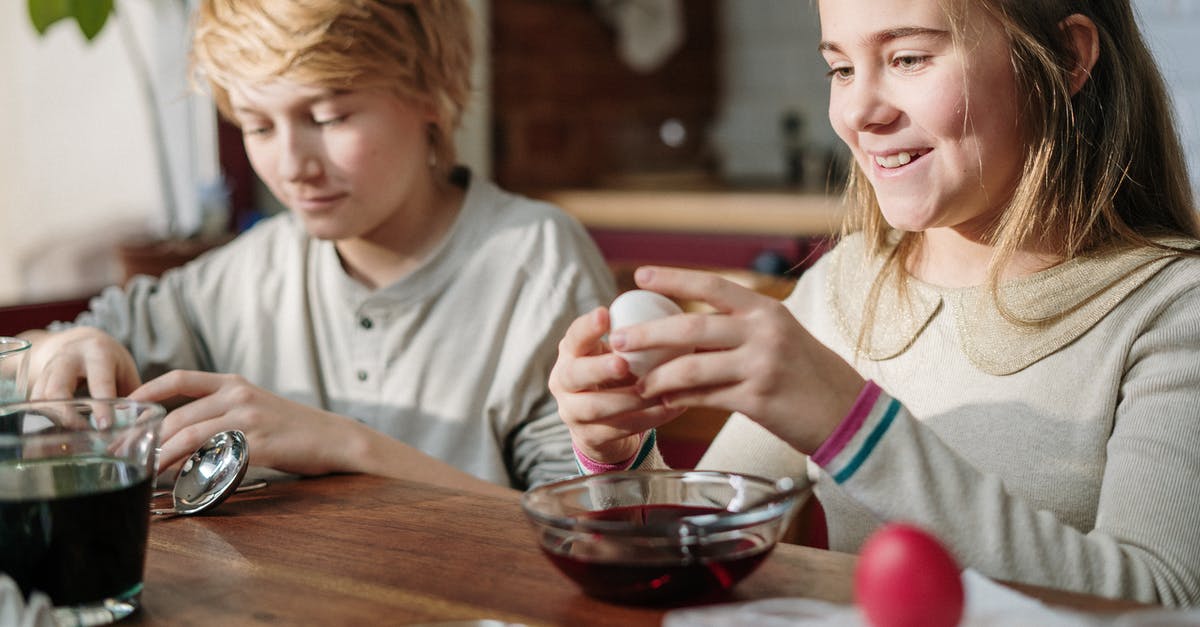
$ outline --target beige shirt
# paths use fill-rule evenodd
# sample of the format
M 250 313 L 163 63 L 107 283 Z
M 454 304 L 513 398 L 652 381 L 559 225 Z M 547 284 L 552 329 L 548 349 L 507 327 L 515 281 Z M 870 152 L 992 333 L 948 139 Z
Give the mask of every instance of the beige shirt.
M 178 368 L 238 374 L 280 396 L 348 416 L 485 480 L 522 488 L 576 472 L 568 433 L 546 386 L 559 341 L 573 318 L 611 300 L 615 289 L 608 268 L 582 226 L 555 207 L 506 193 L 486 181 L 472 180 L 457 222 L 439 248 L 417 269 L 395 284 L 372 291 L 345 274 L 333 243 L 310 238 L 297 218 L 286 213 L 259 224 L 230 244 L 154 281 L 142 276 L 124 289 L 107 289 L 76 322 L 101 327 L 129 347 L 145 379 Z
M 866 442 L 884 412 L 876 410 L 837 457 L 817 474 L 817 493 L 825 509 L 832 549 L 854 552 L 882 521 L 912 521 L 941 537 L 962 563 L 993 577 L 1145 601 L 1185 605 L 1200 605 L 1200 258 L 1166 258 L 1147 250 L 1071 262 L 1004 285 L 1003 301 L 1026 319 L 1068 309 L 1068 316 L 1033 327 L 1014 325 L 996 315 L 986 288 L 944 289 L 910 280 L 908 302 L 890 295 L 880 303 L 867 358 L 852 359 L 866 291 L 880 264 L 866 262 L 862 237 L 850 236 L 805 274 L 786 303 L 806 328 L 904 405 L 873 446 Z M 771 476 L 805 476 L 806 458 L 743 416 L 733 416 L 699 465 Z M 857 471 L 840 485 L 832 476 L 858 461 Z

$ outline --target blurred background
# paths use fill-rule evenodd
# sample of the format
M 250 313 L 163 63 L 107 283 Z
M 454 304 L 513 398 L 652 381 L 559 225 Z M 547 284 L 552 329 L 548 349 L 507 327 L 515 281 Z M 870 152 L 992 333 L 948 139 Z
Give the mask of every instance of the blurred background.
M 478 19 L 479 58 L 475 73 L 476 97 L 458 140 L 464 163 L 510 189 L 558 202 L 585 222 L 616 269 L 645 261 L 742 268 L 769 274 L 796 274 L 837 226 L 836 186 L 846 161 L 826 118 L 827 87 L 813 2 L 786 0 L 472 0 Z M 281 210 L 250 173 L 236 130 L 218 121 L 207 98 L 192 93 L 186 79 L 188 0 L 116 0 L 117 13 L 89 43 L 74 23 L 60 22 L 41 35 L 31 26 L 25 1 L 0 4 L 0 305 L 79 298 L 125 278 L 146 243 L 170 242 L 184 256 L 231 236 L 260 216 Z M 1172 89 L 1194 181 L 1200 189 L 1200 63 L 1200 0 L 1134 0 Z

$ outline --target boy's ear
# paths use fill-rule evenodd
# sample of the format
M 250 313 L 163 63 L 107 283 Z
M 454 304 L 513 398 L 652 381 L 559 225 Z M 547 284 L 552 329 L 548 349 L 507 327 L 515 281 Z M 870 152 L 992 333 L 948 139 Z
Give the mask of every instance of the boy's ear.
M 1093 68 L 1100 54 L 1098 29 L 1092 20 L 1083 14 L 1073 14 L 1060 21 L 1059 26 L 1068 37 L 1072 46 L 1076 62 L 1070 76 L 1071 95 L 1076 94 L 1090 77 Z

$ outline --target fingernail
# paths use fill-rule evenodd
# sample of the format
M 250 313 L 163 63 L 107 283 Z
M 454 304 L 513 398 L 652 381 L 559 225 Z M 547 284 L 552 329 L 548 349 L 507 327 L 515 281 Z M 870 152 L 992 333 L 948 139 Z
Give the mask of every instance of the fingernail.
M 650 281 L 654 275 L 653 269 L 646 267 L 640 267 L 635 272 L 635 281 L 640 284 L 641 283 Z
M 609 342 L 611 347 L 616 350 L 620 350 L 624 348 L 626 340 L 626 337 L 624 331 L 618 330 L 610 333 L 609 338 Z

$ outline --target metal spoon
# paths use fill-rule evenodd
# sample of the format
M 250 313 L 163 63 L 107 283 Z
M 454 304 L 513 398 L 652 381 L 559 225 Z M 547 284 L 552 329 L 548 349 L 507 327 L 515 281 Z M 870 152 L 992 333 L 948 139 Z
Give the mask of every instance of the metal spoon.
M 761 496 L 748 502 L 732 502 L 728 510 L 682 517 L 671 523 L 657 523 L 646 526 L 661 534 L 665 530 L 669 536 L 677 533 L 684 536 L 691 535 L 703 536 L 708 528 L 726 518 L 744 512 L 754 510 L 803 495 L 811 490 L 812 486 L 808 484 L 797 485 L 790 477 L 783 477 L 775 482 L 776 491 Z
M 266 479 L 256 478 L 257 479 L 245 480 L 233 491 L 236 494 L 258 490 L 267 487 L 268 483 Z M 172 494 L 172 490 L 155 490 L 152 494 L 152 498 L 160 498 Z
M 168 508 L 151 509 L 152 515 L 190 515 L 209 510 L 222 502 L 237 490 L 248 468 L 248 448 L 245 436 L 241 431 L 232 430 L 218 433 L 210 438 L 185 460 L 178 473 L 172 490 L 173 506 Z M 266 487 L 264 482 L 258 487 Z

